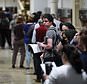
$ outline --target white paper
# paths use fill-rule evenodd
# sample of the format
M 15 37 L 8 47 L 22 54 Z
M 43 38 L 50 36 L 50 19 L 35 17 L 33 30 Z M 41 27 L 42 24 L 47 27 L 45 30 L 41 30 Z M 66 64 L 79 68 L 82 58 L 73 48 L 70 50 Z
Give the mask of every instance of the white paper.
M 41 49 L 39 45 L 37 44 L 28 44 L 32 49 L 34 53 L 38 53 L 41 52 Z
M 45 64 L 44 63 L 40 64 L 40 65 L 45 75 L 46 73 Z
M 53 67 L 57 67 L 55 63 L 56 62 L 52 62 Z
M 40 65 L 45 75 L 46 73 L 45 63 L 41 62 L 43 63 L 41 64 Z M 53 67 L 51 68 L 53 68 L 57 67 L 55 63 L 56 62 L 52 62 Z

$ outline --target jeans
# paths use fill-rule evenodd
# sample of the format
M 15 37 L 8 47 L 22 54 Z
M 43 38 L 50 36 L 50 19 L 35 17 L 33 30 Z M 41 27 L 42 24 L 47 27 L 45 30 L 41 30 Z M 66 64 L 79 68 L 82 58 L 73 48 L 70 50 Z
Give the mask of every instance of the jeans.
M 30 65 L 31 57 L 30 52 L 28 48 L 28 44 L 25 44 L 26 57 L 26 66 L 29 67 L 30 67 Z

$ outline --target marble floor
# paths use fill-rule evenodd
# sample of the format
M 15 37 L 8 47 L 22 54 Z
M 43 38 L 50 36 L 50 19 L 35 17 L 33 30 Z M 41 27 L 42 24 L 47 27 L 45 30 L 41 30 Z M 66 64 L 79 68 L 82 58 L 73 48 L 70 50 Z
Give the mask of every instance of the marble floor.
M 12 57 L 12 53 L 13 51 L 8 49 L 9 48 L 4 49 L 0 49 L 0 84 L 42 84 L 40 83 L 36 83 L 35 80 L 35 75 L 33 75 L 33 71 L 34 73 L 33 68 L 28 70 L 24 69 L 20 69 L 18 63 L 19 65 L 18 61 L 19 63 L 20 54 L 18 55 L 17 62 L 17 66 L 14 70 L 11 66 L 11 63 L 12 59 L 11 61 Z M 33 62 L 31 60 L 31 67 L 33 67 L 33 63 L 32 65 Z

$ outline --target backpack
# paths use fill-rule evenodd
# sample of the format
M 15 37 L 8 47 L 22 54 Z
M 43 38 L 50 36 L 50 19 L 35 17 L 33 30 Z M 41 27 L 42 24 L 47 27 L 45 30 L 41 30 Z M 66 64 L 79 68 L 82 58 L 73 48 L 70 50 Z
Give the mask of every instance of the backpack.
M 51 30 L 55 31 L 56 37 L 57 38 L 53 37 L 53 46 L 52 51 L 54 54 L 54 56 L 57 56 L 58 54 L 57 48 L 56 50 L 58 44 L 61 40 L 60 34 L 57 32 L 56 28 L 52 28 L 48 30 Z
M 2 18 L 1 20 L 1 24 L 2 26 L 6 26 L 9 25 L 9 19 L 7 18 Z
M 27 33 L 27 35 L 29 38 L 29 43 L 32 43 L 32 37 L 35 24 L 32 24 L 29 29 Z
M 54 41 L 52 50 L 51 55 L 53 55 L 53 59 L 57 67 L 58 66 L 62 65 L 61 55 L 60 54 L 57 50 L 57 46 L 58 44 L 61 40 L 61 36 L 60 35 L 55 28 L 52 28 L 48 30 L 52 30 L 55 31 L 56 37 L 57 38 L 53 38 L 53 42 Z
M 58 31 L 54 28 L 52 28 L 48 30 L 54 30 L 56 35 L 56 39 L 54 38 L 53 37 L 53 42 L 55 39 L 55 43 L 54 41 L 53 47 L 57 46 L 57 45 L 61 40 L 61 35 L 60 37 L 59 32 L 56 32 Z

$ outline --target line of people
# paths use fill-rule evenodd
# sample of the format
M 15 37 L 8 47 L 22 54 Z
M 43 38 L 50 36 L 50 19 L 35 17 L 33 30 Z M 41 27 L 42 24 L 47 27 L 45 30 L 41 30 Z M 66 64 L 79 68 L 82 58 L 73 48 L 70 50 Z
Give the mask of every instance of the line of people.
M 59 43 L 57 47 L 59 49 L 57 50 L 61 52 L 60 56 L 63 64 L 64 65 L 62 65 L 58 67 L 57 65 L 57 68 L 53 68 L 49 76 L 48 76 L 44 74 L 43 77 L 45 79 L 45 83 L 43 84 L 53 84 L 62 83 L 60 84 L 69 83 L 67 84 L 73 83 L 78 84 L 76 83 L 82 84 L 86 84 L 87 82 L 87 65 L 86 67 L 87 63 L 87 59 L 86 61 L 87 53 L 86 55 L 87 51 L 86 45 L 87 39 L 86 41 L 87 35 L 87 29 L 84 29 L 80 31 L 78 35 L 80 35 L 76 38 L 78 38 L 77 40 L 74 36 L 78 33 L 77 32 L 74 26 L 70 23 L 62 23 L 61 26 L 60 30 L 62 30 L 61 34 L 62 38 Z M 49 24 L 49 26 L 47 25 L 49 29 L 47 30 L 50 31 L 46 33 L 47 37 L 48 35 L 47 44 L 40 43 L 39 45 L 45 48 L 45 54 L 47 50 L 48 53 L 51 53 L 49 49 L 51 49 L 52 51 L 52 49 L 54 45 L 53 46 L 54 39 L 52 38 L 53 34 L 52 36 L 53 33 L 52 32 L 54 31 L 50 30 L 50 28 L 54 27 L 53 26 L 53 20 L 48 18 L 52 16 L 48 15 L 46 16 L 45 16 L 44 20 L 45 24 Z M 55 59 L 54 57 L 51 57 L 53 55 L 49 54 L 51 55 L 46 55 L 48 54 L 44 55 L 43 53 L 43 58 L 45 62 L 51 61 L 52 62 L 54 61 L 56 64 Z M 70 41 L 74 40 L 73 41 L 73 42 Z M 51 34 L 48 33 L 50 33 L 51 31 Z M 51 56 L 49 57 L 47 56 Z M 83 74 L 84 72 L 84 76 Z M 58 59 L 57 60 L 58 62 Z
M 17 42 L 19 43 L 13 46 L 16 46 L 15 50 L 13 50 L 13 59 L 12 66 L 14 69 L 15 67 L 17 54 L 18 52 L 19 47 L 21 52 L 21 55 L 20 68 L 24 68 L 23 63 L 24 65 L 25 56 L 26 58 L 26 68 L 29 69 L 30 69 L 30 65 L 31 53 L 33 54 L 34 68 L 36 76 L 36 82 L 41 82 L 41 79 L 43 84 L 46 79 L 46 81 L 50 80 L 49 81 L 51 80 L 47 78 L 51 77 L 49 76 L 51 75 L 47 76 L 48 75 L 43 76 L 44 74 L 40 65 L 41 63 L 41 59 L 45 60 L 44 61 L 44 63 L 49 61 L 52 62 L 54 61 L 57 67 L 62 67 L 60 66 L 64 64 L 62 59 L 63 59 L 68 62 L 67 63 L 71 64 L 69 66 L 71 67 L 72 66 L 72 69 L 76 67 L 80 70 L 75 69 L 77 72 L 77 74 L 79 70 L 80 72 L 82 68 L 82 64 L 81 67 L 78 65 L 78 61 L 77 64 L 77 66 L 72 65 L 72 63 L 71 62 L 69 63 L 69 61 L 70 59 L 65 60 L 66 57 L 64 55 L 64 58 L 61 58 L 62 55 L 60 51 L 61 51 L 63 47 L 70 47 L 77 48 L 77 47 L 78 42 L 74 40 L 75 36 L 76 33 L 77 35 L 77 32 L 75 28 L 72 24 L 67 22 L 65 23 L 60 23 L 60 28 L 57 29 L 55 24 L 53 20 L 54 20 L 53 16 L 49 14 L 45 14 L 41 16 L 39 16 L 39 17 L 36 22 L 37 23 L 31 23 L 30 20 L 28 24 L 28 22 L 24 24 L 23 17 L 22 19 L 20 15 L 19 17 L 19 21 L 17 25 L 15 26 L 14 30 L 17 30 L 18 32 L 18 28 L 19 28 L 19 30 L 18 34 L 20 31 L 25 35 L 19 34 L 15 37 L 17 38 L 23 36 L 22 37 L 22 39 L 19 39 L 21 40 Z M 38 43 L 39 46 L 42 47 L 43 51 L 40 53 L 33 53 L 29 47 L 28 46 L 29 43 Z M 61 39 L 61 41 L 58 37 L 59 41 L 59 44 L 57 46 L 58 56 L 54 57 L 52 54 L 52 50 L 55 46 L 56 48 L 55 40 L 56 42 L 56 34 L 54 30 L 53 30 L 54 28 L 60 37 Z M 84 58 L 86 57 L 81 57 L 80 55 L 81 61 L 82 62 L 86 65 L 85 63 L 87 62 L 86 59 L 84 62 Z M 76 51 L 75 56 L 77 53 L 79 57 L 79 54 L 78 53 L 74 48 L 74 51 L 71 51 L 69 52 L 72 52 L 72 53 Z M 67 56 L 69 56 L 68 53 L 66 52 L 65 51 L 70 51 L 67 49 L 63 52 L 67 54 Z M 78 56 L 76 59 L 80 60 Z M 14 55 L 15 53 L 14 52 L 16 51 L 16 55 Z M 77 46 L 75 47 L 72 46 L 72 45 Z M 22 49 L 20 48 L 26 48 L 24 49 L 26 50 Z M 74 56 L 70 53 L 70 57 L 71 55 Z M 74 58 L 73 62 L 74 64 L 74 60 L 75 60 Z M 44 83 L 48 84 L 47 82 Z M 18 39 L 14 40 L 17 41 L 17 40 Z M 18 26 L 21 25 L 20 27 Z M 22 41 L 22 46 L 21 44 Z M 60 45 L 65 45 L 63 46 Z M 85 70 L 87 69 L 86 67 Z M 81 71 L 80 74 L 82 73 Z M 18 27 L 17 29 L 16 27 Z M 66 82 L 68 82 L 67 80 Z M 71 45 L 68 45 L 69 44 Z
M 14 15 L 13 19 L 10 24 L 10 35 L 6 34 L 5 37 L 9 35 L 11 37 L 11 33 L 13 36 L 12 45 L 11 42 L 11 38 L 9 38 L 9 40 L 7 40 L 9 44 L 10 49 L 11 48 L 13 47 L 12 66 L 12 68 L 16 68 L 16 65 L 17 55 L 19 51 L 21 55 L 20 63 L 19 67 L 22 68 L 30 69 L 30 67 L 31 55 L 33 54 L 34 70 L 35 75 L 36 73 L 36 82 L 41 82 L 42 80 L 42 84 L 55 84 L 59 83 L 64 84 L 66 81 L 66 83 L 85 84 L 87 83 L 86 81 L 87 74 L 86 76 L 87 70 L 87 59 L 86 61 L 87 55 L 87 44 L 86 46 L 87 40 L 87 29 L 80 30 L 80 32 L 77 32 L 75 28 L 71 23 L 67 22 L 63 23 L 59 21 L 57 21 L 54 17 L 56 16 L 49 14 L 42 14 L 42 12 L 40 11 L 38 12 L 33 14 L 34 17 L 29 17 L 29 18 L 26 22 L 24 19 L 23 15 Z M 45 74 L 44 73 L 40 65 L 42 61 L 42 59 L 44 63 L 49 62 L 55 62 L 55 63 L 57 67 L 52 69 L 51 73 L 49 75 Z M 29 48 L 28 44 L 30 44 L 37 43 L 43 49 L 42 52 L 38 53 L 33 53 L 32 50 L 33 49 Z M 2 17 L 6 19 L 5 14 L 1 13 L 0 14 L 0 25 L 2 24 L 1 21 Z M 0 40 L 0 45 L 3 49 L 5 46 L 5 40 L 3 43 L 1 39 Z M 59 56 L 55 56 L 53 52 L 53 49 L 56 47 L 57 55 Z M 1 31 L 2 27 L 1 25 L 0 30 L 0 37 L 3 37 L 4 33 Z M 3 28 L 9 27 L 9 25 L 4 25 Z M 56 37 L 57 39 L 58 40 L 58 44 L 56 44 Z M 24 66 L 24 61 L 26 61 L 26 66 Z M 4 32 L 7 32 L 7 30 L 4 30 Z M 57 35 L 60 36 L 57 38 Z M 5 23 L 4 21 L 3 25 Z M 65 82 L 63 82 L 64 79 Z M 56 32 L 57 34 L 56 36 Z M 82 75 L 82 79 L 81 77 Z M 70 73 L 67 73 L 68 72 Z M 83 74 L 84 73 L 86 74 Z
M 18 52 L 19 50 L 21 54 L 21 58 L 19 67 L 22 68 L 30 69 L 30 65 L 31 53 L 32 52 L 30 48 L 28 46 L 29 43 L 33 43 L 42 42 L 46 39 L 45 36 L 48 29 L 43 23 L 43 15 L 41 15 L 41 12 L 37 12 L 38 17 L 35 16 L 35 18 L 30 20 L 30 18 L 26 23 L 24 20 L 23 16 L 20 15 L 16 17 L 16 20 L 15 19 L 12 24 L 13 28 L 12 28 L 14 36 L 13 43 L 13 51 L 12 64 L 12 68 L 15 68 L 16 66 L 16 61 Z M 42 52 L 40 53 L 35 53 L 37 54 L 33 53 L 34 68 L 36 76 L 36 81 L 39 82 L 41 81 L 42 77 L 41 75 L 42 73 L 40 65 L 41 63 L 40 55 L 42 54 Z M 26 65 L 24 68 L 24 59 L 26 61 Z M 15 20 L 16 22 L 16 23 L 15 25 Z M 13 24 L 14 22 L 14 26 Z
M 44 75 L 44 73 L 43 72 L 41 72 L 42 80 L 43 80 L 43 82 L 42 83 L 44 83 L 44 79 L 46 79 L 46 81 L 45 82 L 46 84 L 56 84 L 61 82 L 63 84 L 62 80 L 61 79 L 63 79 L 64 76 L 64 80 L 66 81 L 66 83 L 71 83 L 71 81 L 74 81 L 75 84 L 76 84 L 80 82 L 81 84 L 83 84 L 83 83 L 86 84 L 87 82 L 86 80 L 87 80 L 87 75 L 86 75 L 86 72 L 87 72 L 86 68 L 87 69 L 86 65 L 87 65 L 87 62 L 85 58 L 86 58 L 87 54 L 86 53 L 87 53 L 87 51 L 86 51 L 86 43 L 87 41 L 86 41 L 86 36 L 84 36 L 85 35 L 87 34 L 87 32 L 86 31 L 87 29 L 85 30 L 84 29 L 80 32 L 80 35 L 84 35 L 80 38 L 80 42 L 73 42 L 73 43 L 70 42 L 75 39 L 73 39 L 76 33 L 77 34 L 77 32 L 75 28 L 71 23 L 61 23 L 60 26 L 62 27 L 60 29 L 61 30 L 61 33 L 58 34 L 60 35 L 61 39 L 57 47 L 57 49 L 58 51 L 63 51 L 61 53 L 63 53 L 64 52 L 64 54 L 61 54 L 59 55 L 61 60 L 61 61 L 58 60 L 59 58 L 57 55 L 56 60 L 55 60 L 55 57 L 52 55 L 52 50 L 56 46 L 55 44 L 56 34 L 55 34 L 55 31 L 51 29 L 54 28 L 55 29 L 55 25 L 53 21 L 53 18 L 52 15 L 49 14 L 45 14 L 42 19 L 43 19 L 43 24 L 47 27 L 46 37 L 47 37 L 47 39 L 43 40 L 47 42 L 38 42 L 38 43 L 40 47 L 44 48 L 44 51 L 41 56 L 39 54 L 40 58 L 42 58 L 44 61 L 45 64 L 46 62 L 55 62 L 56 65 L 56 64 L 59 70 L 60 70 L 59 73 L 56 74 L 56 72 L 55 71 L 56 69 L 54 69 L 54 71 L 52 71 L 52 73 L 48 76 L 47 75 Z M 60 69 L 63 69 L 64 70 L 61 65 L 64 65 L 66 67 L 66 72 L 65 72 Z M 59 78 L 60 80 L 58 80 L 58 75 L 60 77 L 62 76 L 61 74 L 63 74 L 63 77 L 61 79 Z M 68 75 L 70 75 L 69 77 L 70 77 L 71 81 L 68 80 L 67 77 Z M 62 62 L 61 65 L 57 65 L 57 63 Z M 80 46 L 79 47 L 76 47 L 78 43 L 79 44 L 80 43 Z M 66 73 L 67 71 L 69 71 L 69 70 L 71 71 L 69 74 L 68 73 Z M 84 54 L 82 54 L 84 51 L 85 50 L 85 55 Z M 85 73 L 85 76 L 81 74 L 83 74 L 83 72 Z M 64 74 L 66 73 L 66 79 Z M 80 76 L 83 76 L 82 78 L 80 78 Z M 78 78 L 78 80 L 75 78 L 76 77 Z M 66 65 L 66 64 L 69 64 L 69 65 Z M 73 76 L 71 75 L 73 73 Z M 82 79 L 79 81 L 79 79 Z M 83 36 L 85 37 L 84 39 Z M 77 73 L 74 72 L 76 71 Z M 86 79 L 84 80 L 84 78 Z M 57 52 L 60 53 L 60 52 Z M 81 46 L 83 46 L 81 47 Z M 83 51 L 82 50 L 83 49 Z M 79 53 L 79 52 L 81 52 Z M 59 67 L 59 66 L 61 66 Z M 38 67 L 38 68 L 40 68 Z M 60 72 L 62 72 L 60 73 Z M 45 78 L 43 79 L 43 78 Z M 84 40 L 84 41 L 83 40 Z M 62 45 L 62 46 L 61 46 Z M 80 50 L 80 51 L 79 51 Z M 58 70 L 57 70 L 58 71 Z M 74 70 L 74 71 L 73 71 Z M 43 75 L 44 75 L 44 76 Z M 74 78 L 75 78 L 75 79 Z M 76 80 L 75 79 L 76 79 Z M 61 80 L 61 81 L 60 81 Z M 47 82 L 46 82 L 47 81 Z M 73 82 L 72 83 L 73 83 Z

